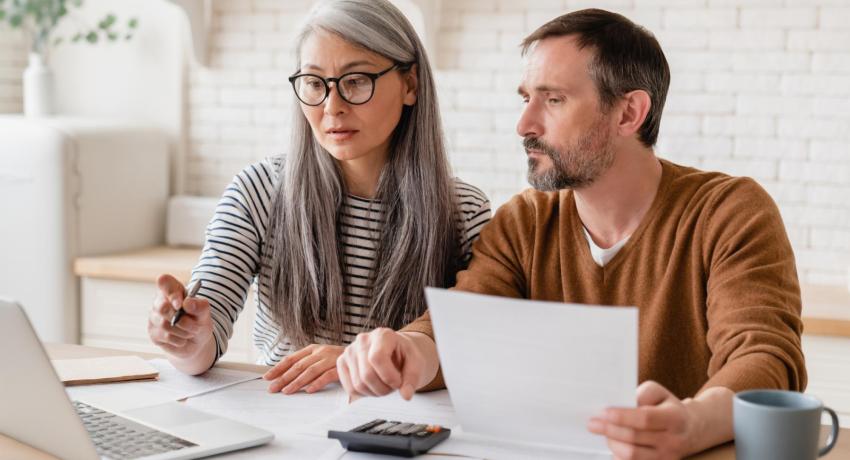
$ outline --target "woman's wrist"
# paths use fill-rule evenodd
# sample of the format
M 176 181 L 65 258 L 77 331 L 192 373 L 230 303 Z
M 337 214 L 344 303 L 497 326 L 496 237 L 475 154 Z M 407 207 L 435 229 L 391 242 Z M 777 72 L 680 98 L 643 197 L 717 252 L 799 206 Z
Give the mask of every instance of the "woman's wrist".
M 202 344 L 198 346 L 196 352 L 188 356 L 183 357 L 172 354 L 167 354 L 168 359 L 176 368 L 185 373 L 191 375 L 198 375 L 203 373 L 209 369 L 214 363 L 216 356 L 216 349 L 214 336 L 210 334 L 206 341 Z

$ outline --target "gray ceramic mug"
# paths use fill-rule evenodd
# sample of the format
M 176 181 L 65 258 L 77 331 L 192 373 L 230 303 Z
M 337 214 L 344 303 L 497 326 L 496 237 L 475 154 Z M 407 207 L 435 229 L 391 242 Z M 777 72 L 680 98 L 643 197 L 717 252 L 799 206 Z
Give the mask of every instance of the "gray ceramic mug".
M 797 392 L 774 390 L 752 390 L 735 394 L 733 406 L 736 459 L 741 460 L 812 460 L 827 454 L 834 446 L 838 438 L 839 426 L 837 414 L 815 397 Z M 818 448 L 821 428 L 821 416 L 825 410 L 832 418 L 832 431 L 824 447 Z

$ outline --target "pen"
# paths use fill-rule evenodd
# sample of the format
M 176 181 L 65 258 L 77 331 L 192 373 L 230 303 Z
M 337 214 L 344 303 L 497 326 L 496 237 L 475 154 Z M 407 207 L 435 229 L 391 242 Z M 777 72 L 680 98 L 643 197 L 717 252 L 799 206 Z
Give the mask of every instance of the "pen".
M 187 289 L 188 293 L 186 298 L 191 298 L 195 297 L 202 285 L 200 278 L 193 283 Z M 185 314 L 185 310 L 181 306 L 172 318 L 170 323 L 173 328 L 178 322 Z

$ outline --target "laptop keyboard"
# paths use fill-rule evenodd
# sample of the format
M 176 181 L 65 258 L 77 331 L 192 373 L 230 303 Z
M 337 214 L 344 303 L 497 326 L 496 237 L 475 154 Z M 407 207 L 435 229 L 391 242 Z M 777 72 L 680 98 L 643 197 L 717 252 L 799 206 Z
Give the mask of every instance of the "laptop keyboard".
M 74 401 L 73 403 L 89 434 L 94 443 L 98 454 L 102 457 L 116 460 L 133 459 L 177 450 L 197 445 L 190 442 L 165 433 L 80 402 Z

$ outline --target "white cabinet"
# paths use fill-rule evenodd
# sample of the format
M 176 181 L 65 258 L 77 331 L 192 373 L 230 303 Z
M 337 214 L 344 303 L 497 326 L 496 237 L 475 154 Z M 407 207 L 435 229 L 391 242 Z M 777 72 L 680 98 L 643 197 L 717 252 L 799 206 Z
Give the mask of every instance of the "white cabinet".
M 147 323 L 156 290 L 155 280 L 159 274 L 170 273 L 186 285 L 190 277 L 190 271 L 197 262 L 201 252 L 200 248 L 153 247 L 127 253 L 78 258 L 75 263 L 75 273 L 81 278 L 81 341 L 83 345 L 145 352 L 162 353 L 148 338 Z M 229 342 L 227 351 L 222 360 L 255 363 L 257 356 L 250 337 L 255 315 L 255 295 L 250 291 L 245 306 L 234 326 L 234 333 Z

